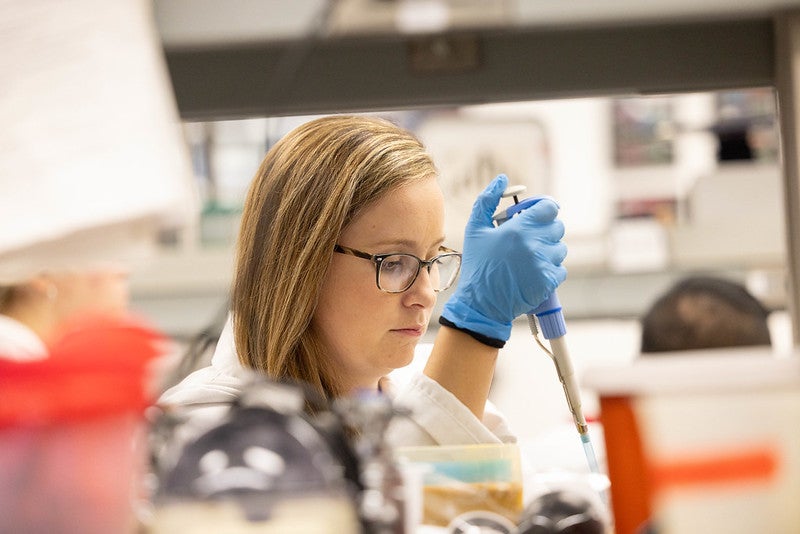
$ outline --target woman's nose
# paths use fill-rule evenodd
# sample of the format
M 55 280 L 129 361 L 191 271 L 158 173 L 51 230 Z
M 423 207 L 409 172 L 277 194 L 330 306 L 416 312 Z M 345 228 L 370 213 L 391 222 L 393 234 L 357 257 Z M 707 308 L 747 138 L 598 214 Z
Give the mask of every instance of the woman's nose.
M 432 308 L 436 301 L 436 294 L 430 272 L 427 266 L 422 266 L 416 279 L 405 293 L 410 300 L 409 305 L 420 305 L 427 308 Z

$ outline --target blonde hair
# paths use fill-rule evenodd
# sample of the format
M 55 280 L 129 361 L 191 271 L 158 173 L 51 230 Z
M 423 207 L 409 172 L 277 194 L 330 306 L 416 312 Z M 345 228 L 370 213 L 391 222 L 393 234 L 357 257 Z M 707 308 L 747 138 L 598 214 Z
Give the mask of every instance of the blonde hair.
M 434 164 L 419 140 L 409 132 L 386 120 L 375 117 L 337 115 L 314 120 L 299 126 L 275 144 L 262 161 L 248 192 L 244 207 L 237 247 L 237 259 L 231 301 L 236 349 L 241 363 L 274 379 L 304 382 L 329 400 L 342 394 L 341 382 L 312 326 L 312 319 L 333 253 L 333 249 L 343 229 L 364 209 L 387 193 L 403 185 L 436 175 Z
M 11 306 L 15 298 L 16 287 L 11 285 L 0 285 L 0 313 L 6 313 Z

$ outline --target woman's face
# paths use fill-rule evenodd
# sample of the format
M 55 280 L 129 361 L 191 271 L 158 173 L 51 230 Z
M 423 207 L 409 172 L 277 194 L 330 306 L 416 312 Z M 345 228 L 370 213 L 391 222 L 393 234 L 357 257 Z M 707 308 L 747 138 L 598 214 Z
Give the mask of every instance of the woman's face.
M 423 268 L 412 286 L 403 293 L 387 293 L 377 288 L 375 264 L 367 259 L 338 253 L 333 255 L 332 263 L 323 286 L 313 322 L 344 380 L 345 390 L 351 392 L 360 388 L 375 389 L 379 379 L 394 369 L 408 365 L 413 358 L 415 345 L 425 333 L 436 298 L 427 270 Z M 444 199 L 434 176 L 426 180 L 404 186 L 386 195 L 370 206 L 345 229 L 339 239 L 338 244 L 372 254 L 399 252 L 413 254 L 424 260 L 436 256 L 444 238 Z
M 65 272 L 49 275 L 51 281 L 57 291 L 56 305 L 60 319 L 65 320 L 83 315 L 95 315 L 120 316 L 127 312 L 129 304 L 129 286 L 127 270 L 121 266 L 108 264 L 88 268 L 83 271 Z

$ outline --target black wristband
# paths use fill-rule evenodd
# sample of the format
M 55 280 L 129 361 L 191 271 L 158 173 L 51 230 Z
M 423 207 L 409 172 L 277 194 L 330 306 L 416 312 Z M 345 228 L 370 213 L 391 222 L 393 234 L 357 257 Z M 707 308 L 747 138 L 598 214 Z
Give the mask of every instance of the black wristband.
M 495 348 L 503 348 L 506 342 L 502 340 L 490 337 L 458 326 L 442 316 L 440 316 L 438 321 L 440 325 L 455 329 L 465 333 L 469 335 L 476 340 L 488 346 Z

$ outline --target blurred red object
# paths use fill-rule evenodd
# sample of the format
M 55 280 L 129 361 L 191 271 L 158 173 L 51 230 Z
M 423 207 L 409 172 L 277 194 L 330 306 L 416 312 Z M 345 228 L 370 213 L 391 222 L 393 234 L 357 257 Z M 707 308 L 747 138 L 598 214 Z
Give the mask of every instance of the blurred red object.
M 0 359 L 0 465 L 0 532 L 48 532 L 94 534 L 131 532 L 135 523 L 132 503 L 144 464 L 144 439 L 146 427 L 143 412 L 150 403 L 145 384 L 148 363 L 163 351 L 166 339 L 152 328 L 133 318 L 87 317 L 66 326 L 51 348 L 50 357 L 44 360 L 22 362 Z
M 0 408 L 0 428 L 10 425 L 34 425 L 54 421 L 61 422 L 120 412 L 141 410 L 149 404 L 144 385 L 146 368 L 149 362 L 163 352 L 164 336 L 138 320 L 131 318 L 85 317 L 66 326 L 51 348 L 50 357 L 43 360 L 20 362 L 0 358 L 0 388 L 3 398 Z

